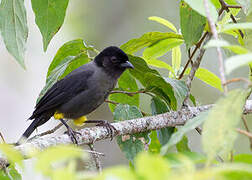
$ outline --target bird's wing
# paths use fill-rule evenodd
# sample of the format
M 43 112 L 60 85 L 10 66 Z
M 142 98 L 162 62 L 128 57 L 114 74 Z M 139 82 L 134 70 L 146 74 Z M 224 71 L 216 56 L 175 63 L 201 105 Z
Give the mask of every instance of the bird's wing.
M 46 111 L 54 110 L 59 106 L 65 103 L 75 96 L 81 92 L 85 91 L 88 87 L 87 81 L 88 79 L 94 72 L 91 70 L 86 69 L 86 70 L 79 72 L 70 74 L 61 80 L 60 80 L 53 85 L 40 100 L 35 107 L 35 110 L 32 115 L 29 119 L 32 119 L 38 116 L 42 113 Z

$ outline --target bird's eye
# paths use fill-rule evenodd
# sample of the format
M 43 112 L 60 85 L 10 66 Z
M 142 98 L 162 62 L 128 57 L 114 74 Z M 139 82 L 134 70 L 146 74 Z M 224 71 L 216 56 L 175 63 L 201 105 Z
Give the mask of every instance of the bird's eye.
M 119 61 L 117 59 L 114 55 L 112 58 L 111 56 L 111 62 L 115 63 Z

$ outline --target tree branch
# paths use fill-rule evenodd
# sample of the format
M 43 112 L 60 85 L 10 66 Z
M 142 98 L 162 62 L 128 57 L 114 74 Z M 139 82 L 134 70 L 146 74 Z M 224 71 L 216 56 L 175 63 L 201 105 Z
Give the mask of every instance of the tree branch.
M 214 105 L 203 105 L 205 106 L 192 107 L 184 108 L 178 111 L 173 111 L 162 114 L 135 119 L 122 121 L 121 122 L 113 123 L 112 124 L 116 129 L 117 133 L 113 135 L 114 137 L 118 135 L 125 135 L 132 134 L 169 127 L 184 125 L 186 121 L 195 117 L 201 113 L 210 109 Z M 59 136 L 47 137 L 40 137 L 32 140 L 32 141 L 19 145 L 15 147 L 25 158 L 29 157 L 30 151 L 33 149 L 37 149 L 42 150 L 47 148 L 53 146 L 61 144 L 72 144 L 72 142 L 68 135 L 64 134 Z M 96 127 L 84 128 L 78 131 L 82 135 L 77 135 L 78 143 L 81 144 L 88 144 L 86 145 L 92 144 L 97 141 L 106 139 L 111 138 L 111 136 L 105 127 L 100 127 Z M 247 100 L 246 104 L 244 108 L 244 113 L 246 114 L 252 112 L 252 100 Z M 87 151 L 96 155 L 105 155 L 98 152 L 92 151 Z M 0 157 L 0 164 L 7 162 L 6 159 Z

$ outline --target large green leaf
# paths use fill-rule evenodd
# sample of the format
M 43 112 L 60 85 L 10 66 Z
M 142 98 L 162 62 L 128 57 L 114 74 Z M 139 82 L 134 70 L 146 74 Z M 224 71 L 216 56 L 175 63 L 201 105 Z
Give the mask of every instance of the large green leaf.
M 181 51 L 179 46 L 178 46 L 172 49 L 172 67 L 175 72 L 176 75 L 179 70 L 181 65 Z
M 152 115 L 155 115 L 165 113 L 169 111 L 169 109 L 167 105 L 159 98 L 157 97 L 153 97 L 151 100 L 151 105 Z M 163 145 L 167 143 L 175 129 L 174 127 L 168 127 L 157 130 L 156 129 L 158 139 L 161 145 Z
M 180 141 L 176 144 L 177 151 L 180 152 L 190 152 L 191 151 L 188 145 L 188 140 L 187 136 L 184 135 Z
M 206 18 L 194 10 L 186 3 L 182 1 L 180 4 L 180 21 L 181 31 L 184 39 L 188 49 L 189 48 L 192 47 L 191 46 L 196 44 L 202 35 L 206 22 Z M 198 5 L 200 4 L 198 1 Z
M 32 8 L 35 14 L 35 19 L 36 23 L 38 26 L 43 37 L 43 43 L 44 51 L 46 51 L 49 43 L 54 35 L 58 32 L 62 25 L 63 24 L 66 12 L 66 9 L 68 5 L 68 0 L 32 0 Z
M 204 122 L 208 114 L 208 112 L 202 112 L 201 114 L 196 117 L 187 121 L 183 127 L 179 128 L 177 132 L 173 133 L 170 139 L 167 144 L 162 147 L 161 150 L 161 154 L 165 155 L 169 149 L 171 147 L 176 144 L 180 141 L 181 141 L 183 137 L 185 134 L 186 133 L 194 129 Z
M 178 46 L 182 44 L 184 41 L 182 39 L 176 38 L 170 38 L 168 39 L 162 40 L 148 47 L 144 50 L 143 55 L 144 59 L 154 59 L 160 57 L 164 55 L 173 48 Z
M 190 5 L 190 7 L 196 11 L 203 16 L 207 17 L 206 16 L 206 10 L 205 10 L 203 2 L 205 1 L 202 0 L 183 0 Z M 214 22 L 216 22 L 218 18 L 218 14 L 214 6 L 210 0 L 208 0 L 208 3 L 211 17 L 213 18 Z
M 236 162 L 243 163 L 252 164 L 252 154 L 238 154 L 233 157 L 233 161 Z
M 203 126 L 203 130 L 202 137 L 203 148 L 206 153 L 208 157 L 208 161 L 211 162 L 215 158 L 217 154 L 226 156 L 232 149 L 235 140 L 237 136 L 235 129 L 239 122 L 243 111 L 243 107 L 245 103 L 245 99 L 247 95 L 247 93 L 245 90 L 237 89 L 228 93 L 226 97 L 220 99 L 212 109 L 210 110 Z
M 175 75 L 175 73 L 173 69 L 170 65 L 163 61 L 156 59 L 145 59 L 145 60 L 147 64 L 152 66 L 155 67 L 167 69 L 169 71 L 174 75 Z
M 228 41 L 222 40 L 213 40 L 213 39 L 209 41 L 204 47 L 204 48 L 217 47 L 222 47 L 231 51 L 237 54 L 243 54 L 248 53 L 248 50 L 245 48 L 241 46 L 237 45 L 232 45 L 227 42 Z
M 141 36 L 140 38 L 132 39 L 124 44 L 120 47 L 123 51 L 129 54 L 132 54 L 138 51 L 143 48 L 150 46 L 156 43 L 161 40 L 169 39 L 173 38 L 182 39 L 182 37 L 181 35 L 169 32 L 170 33 L 154 32 L 148 32 Z
M 147 133 L 139 133 L 141 134 L 137 134 L 122 136 L 118 136 L 117 138 L 117 142 L 120 148 L 125 155 L 127 159 L 133 162 L 134 159 L 136 155 L 140 152 L 144 150 L 144 145 L 143 140 L 145 141 L 149 140 L 148 139 Z M 117 121 L 128 120 L 138 118 L 144 117 L 143 116 L 140 110 L 135 106 L 132 106 L 120 104 L 116 106 L 116 107 L 113 114 L 114 116 L 114 120 Z
M 41 91 L 37 101 L 44 95 L 51 86 L 59 80 L 63 78 L 75 69 L 85 64 L 90 61 L 90 59 L 87 54 L 88 49 L 89 50 L 93 50 L 92 47 L 86 45 L 81 39 L 77 39 L 77 40 L 70 41 L 66 43 L 62 46 L 60 48 L 57 52 L 55 56 L 48 69 L 46 83 L 45 87 Z
M 28 35 L 28 31 L 26 14 L 26 10 L 24 4 L 24 0 L 2 0 L 0 6 L 0 30 L 6 47 L 10 54 L 12 54 L 18 62 L 24 69 L 25 67 L 24 58 L 24 54 L 26 47 L 25 48 Z
M 150 140 L 149 149 L 148 148 L 149 152 L 154 153 L 160 153 L 161 145 L 159 141 L 158 136 L 156 131 L 152 131 L 150 135 L 149 136 Z
M 145 86 L 146 90 L 155 94 L 165 100 L 168 105 L 169 103 L 170 108 L 174 109 L 174 111 L 177 107 L 177 103 L 172 86 L 163 79 L 157 71 L 148 67 L 146 63 L 142 58 L 134 56 L 129 55 L 129 59 L 132 64 L 136 67 L 132 70 L 130 70 L 130 72 L 134 77 L 140 81 L 143 86 Z
M 122 91 L 132 92 L 136 92 L 138 89 L 138 87 L 136 81 L 129 72 L 130 71 L 125 71 L 121 76 L 118 81 L 118 89 Z M 121 93 L 114 93 L 109 96 L 109 100 L 113 101 L 118 103 L 131 105 L 134 106 L 139 106 L 139 94 L 134 94 L 136 95 L 131 96 Z M 115 105 L 110 103 L 109 104 L 110 110 L 113 112 L 115 108 Z
M 252 53 L 249 53 L 241 55 L 236 55 L 231 57 L 227 59 L 226 58 L 225 65 L 226 73 L 229 74 L 234 70 L 242 66 L 247 65 L 252 62 Z

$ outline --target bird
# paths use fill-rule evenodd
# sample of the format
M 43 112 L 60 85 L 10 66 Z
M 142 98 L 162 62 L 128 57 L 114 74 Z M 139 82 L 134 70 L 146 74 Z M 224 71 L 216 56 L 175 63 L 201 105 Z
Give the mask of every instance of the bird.
M 74 120 L 77 124 L 92 123 L 96 123 L 97 126 L 105 126 L 111 134 L 115 128 L 105 120 L 87 120 L 85 116 L 99 107 L 106 99 L 117 83 L 118 79 L 126 69 L 134 69 L 134 66 L 129 61 L 127 54 L 119 48 L 115 46 L 109 46 L 102 51 L 91 61 L 74 70 L 63 78 L 55 83 L 36 104 L 35 109 L 29 118 L 32 122 L 18 141 L 19 144 L 30 136 L 36 128 L 44 124 L 52 117 L 61 121 L 62 124 L 67 128 L 67 132 L 73 143 L 78 144 L 75 131 L 66 123 L 66 119 Z

